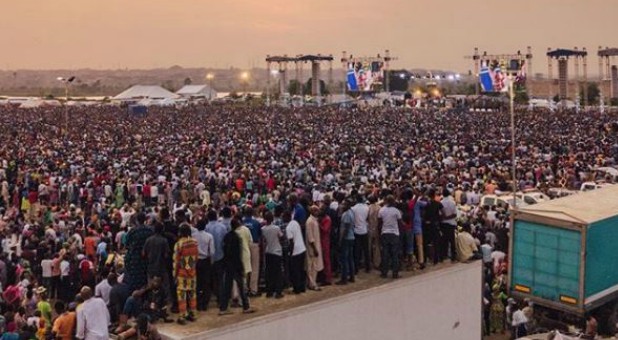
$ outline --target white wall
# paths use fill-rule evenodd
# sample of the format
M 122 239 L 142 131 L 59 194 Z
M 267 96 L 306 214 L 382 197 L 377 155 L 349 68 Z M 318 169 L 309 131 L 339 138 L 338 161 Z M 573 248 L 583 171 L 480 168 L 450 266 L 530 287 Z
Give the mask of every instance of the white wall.
M 469 264 L 460 264 L 433 272 L 395 281 L 390 284 L 308 305 L 283 312 L 267 315 L 234 325 L 182 338 L 186 340 L 206 339 L 211 340 L 379 340 L 412 340 L 416 339 L 439 340 L 481 340 L 481 294 L 482 286 L 481 261 Z M 176 337 L 163 335 L 169 340 Z

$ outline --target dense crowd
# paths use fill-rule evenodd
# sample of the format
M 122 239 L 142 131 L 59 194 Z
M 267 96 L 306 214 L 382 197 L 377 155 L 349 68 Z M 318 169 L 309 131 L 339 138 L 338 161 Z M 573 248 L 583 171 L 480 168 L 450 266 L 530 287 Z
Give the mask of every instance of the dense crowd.
M 212 310 L 215 300 L 219 315 L 230 314 L 237 305 L 246 313 L 255 312 L 248 299 L 263 295 L 279 299 L 286 293 L 300 294 L 329 284 L 352 285 L 356 276 L 376 271 L 384 278 L 398 278 L 400 270 L 420 270 L 447 260 L 464 262 L 480 258 L 487 264 L 484 303 L 486 332 L 504 331 L 506 325 L 521 326 L 525 310 L 518 310 L 504 292 L 508 246 L 508 212 L 479 205 L 481 195 L 512 190 L 511 155 L 516 152 L 516 189 L 578 188 L 582 182 L 598 179 L 593 167 L 613 165 L 618 154 L 617 135 L 607 128 L 618 116 L 598 113 L 517 113 L 517 146 L 510 148 L 509 116 L 502 113 L 466 113 L 451 111 L 416 111 L 392 109 L 283 108 L 222 105 L 176 108 L 151 108 L 145 117 L 135 117 L 119 106 L 71 107 L 65 132 L 63 108 L 20 109 L 0 106 L 0 236 L 1 240 L 0 279 L 2 294 L 0 325 L 3 339 L 58 338 L 108 339 L 109 329 L 123 337 L 158 338 L 155 321 L 171 322 L 173 312 L 179 324 L 195 321 L 198 311 Z

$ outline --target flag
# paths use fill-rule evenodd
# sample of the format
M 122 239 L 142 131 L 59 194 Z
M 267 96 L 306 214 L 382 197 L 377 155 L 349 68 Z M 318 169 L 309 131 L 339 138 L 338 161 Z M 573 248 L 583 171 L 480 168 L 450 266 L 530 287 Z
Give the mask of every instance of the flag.
M 348 90 L 353 91 L 358 91 L 358 85 L 355 72 L 353 68 L 350 68 L 347 73 L 347 80 Z
M 494 92 L 493 81 L 492 76 L 488 67 L 486 63 L 483 63 L 479 76 L 479 79 L 483 92 Z

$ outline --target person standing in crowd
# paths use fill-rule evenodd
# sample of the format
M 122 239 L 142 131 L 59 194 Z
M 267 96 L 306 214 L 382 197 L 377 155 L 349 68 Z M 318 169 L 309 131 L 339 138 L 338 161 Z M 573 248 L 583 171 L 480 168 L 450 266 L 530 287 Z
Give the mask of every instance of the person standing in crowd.
M 443 260 L 450 256 L 451 261 L 455 262 L 457 258 L 455 239 L 455 233 L 457 226 L 456 220 L 457 216 L 457 210 L 456 205 L 448 189 L 443 189 L 443 197 L 440 203 L 442 204 L 441 212 L 442 216 L 441 221 L 442 221 L 441 226 L 442 240 L 441 253 L 440 258 Z
M 355 223 L 354 214 L 351 208 L 351 202 L 347 201 L 344 201 L 341 208 L 343 213 L 341 219 L 340 226 L 341 230 L 340 243 L 341 244 L 340 251 L 340 265 L 341 279 L 335 284 L 340 285 L 345 285 L 351 282 L 355 282 L 355 272 L 353 256 L 354 238 L 354 227 Z
M 146 217 L 142 212 L 137 215 L 137 226 L 128 231 L 126 238 L 126 242 L 127 252 L 125 256 L 125 275 L 124 279 L 127 283 L 131 292 L 135 290 L 139 289 L 147 284 L 147 268 L 148 262 L 142 260 L 142 252 L 146 241 L 154 232 L 148 227 L 144 225 Z
M 195 317 L 194 312 L 197 306 L 196 293 L 196 266 L 198 258 L 198 244 L 196 240 L 191 237 L 191 229 L 188 223 L 184 222 L 180 224 L 179 233 L 179 238 L 174 248 L 174 254 L 173 258 L 175 279 L 176 279 L 179 314 L 178 323 L 183 325 L 188 321 L 195 322 Z
M 71 303 L 67 309 L 65 303 L 61 301 L 57 301 L 54 307 L 57 317 L 53 324 L 52 331 L 52 335 L 54 339 L 63 340 L 73 340 L 76 326 L 76 322 L 75 303 Z
M 154 234 L 152 235 L 145 241 L 142 252 L 143 257 L 147 263 L 147 276 L 149 281 L 155 276 L 163 278 L 164 289 L 169 291 L 170 285 L 168 278 L 168 275 L 165 264 L 172 260 L 167 240 L 164 235 L 165 228 L 163 224 L 158 221 L 154 223 Z
M 249 275 L 249 291 L 248 295 L 251 297 L 255 297 L 259 296 L 258 291 L 258 285 L 259 279 L 261 258 L 260 253 L 261 229 L 261 224 L 253 217 L 254 211 L 252 207 L 248 206 L 244 208 L 244 213 L 243 224 L 250 230 L 252 241 L 249 245 L 250 256 L 251 260 L 251 272 Z
M 381 208 L 375 195 L 370 195 L 368 199 L 369 203 L 368 220 L 368 225 L 369 247 L 370 257 L 372 260 L 372 265 L 374 269 L 380 269 L 381 260 L 380 247 L 380 234 L 378 228 L 379 224 L 379 220 L 378 216 L 380 208 Z
M 324 268 L 322 274 L 323 279 L 321 283 L 323 285 L 331 285 L 333 276 L 332 271 L 330 252 L 331 248 L 331 241 L 330 239 L 332 224 L 330 217 L 326 213 L 326 208 L 323 206 L 319 208 L 318 219 L 320 231 L 320 243 L 322 254 L 323 264 Z
M 210 289 L 206 291 L 207 295 L 212 292 L 216 295 L 218 295 L 222 286 L 222 282 L 224 267 L 223 262 L 224 258 L 223 245 L 224 238 L 228 231 L 224 225 L 218 221 L 217 212 L 212 209 L 207 212 L 208 223 L 205 228 L 206 232 L 213 236 L 214 250 L 213 262 L 210 281 L 211 285 Z M 211 296 L 206 296 L 205 300 L 210 301 Z
M 320 230 L 318 217 L 319 209 L 317 206 L 310 206 L 310 215 L 306 222 L 306 231 L 307 269 L 308 289 L 317 291 L 322 290 L 318 287 L 317 280 L 318 273 L 324 269 L 320 242 Z
M 415 189 L 414 201 L 415 201 L 414 207 L 412 227 L 412 231 L 415 240 L 417 260 L 422 271 L 425 267 L 424 243 L 423 236 L 423 218 L 424 210 L 427 205 L 427 199 L 421 195 L 420 190 Z
M 86 286 L 80 290 L 80 296 L 84 301 L 78 309 L 76 319 L 77 319 L 76 338 L 86 340 L 109 340 L 109 335 L 108 328 L 110 321 L 109 313 L 107 307 L 101 298 L 92 297 L 92 290 Z
M 381 208 L 378 216 L 379 218 L 379 229 L 381 233 L 382 261 L 381 277 L 386 278 L 389 270 L 392 270 L 392 278 L 399 278 L 399 259 L 401 246 L 399 240 L 399 231 L 400 225 L 403 224 L 401 211 L 395 207 L 396 202 L 394 196 L 388 195 L 385 200 L 385 206 Z
M 242 302 L 243 313 L 252 313 L 256 311 L 249 304 L 249 299 L 247 295 L 246 278 L 242 251 L 241 239 L 237 231 L 241 226 L 241 222 L 237 219 L 230 220 L 231 229 L 226 235 L 223 242 L 223 251 L 224 255 L 223 262 L 223 277 L 221 289 L 219 297 L 219 315 L 224 316 L 232 313 L 229 307 L 232 291 L 232 284 L 236 282 Z
M 196 268 L 197 282 L 197 311 L 206 311 L 212 294 L 211 292 L 212 286 L 211 280 L 212 276 L 212 264 L 215 253 L 215 246 L 213 236 L 205 231 L 206 223 L 205 219 L 198 221 L 196 231 L 191 235 L 198 242 L 198 260 Z
M 242 224 L 234 231 L 238 234 L 241 241 L 241 252 L 246 283 L 247 290 L 249 288 L 250 280 L 250 276 L 252 272 L 251 258 L 251 254 L 250 249 L 253 242 L 252 235 L 250 229 L 246 225 Z M 236 300 L 236 293 L 234 293 L 235 297 Z M 249 291 L 247 293 L 249 296 Z
M 301 227 L 297 221 L 292 219 L 291 212 L 289 211 L 285 211 L 282 216 L 283 222 L 287 223 L 286 230 L 287 237 L 290 242 L 291 255 L 290 260 L 290 280 L 295 294 L 300 294 L 306 292 L 306 275 L 305 271 L 306 249 L 305 243 L 303 239 Z
M 523 312 L 521 308 L 520 304 L 516 303 L 513 307 L 514 310 L 512 318 L 512 327 L 513 331 L 512 336 L 513 339 L 518 339 L 527 335 L 526 325 L 528 321 Z
M 371 272 L 371 267 L 369 251 L 368 228 L 368 222 L 369 206 L 366 204 L 363 195 L 356 193 L 356 204 L 351 209 L 354 216 L 354 255 L 355 273 L 358 273 L 362 263 L 367 273 Z
M 283 281 L 282 272 L 282 249 L 280 240 L 284 235 L 280 227 L 273 223 L 274 218 L 271 212 L 267 211 L 264 215 L 266 225 L 262 229 L 262 233 L 265 243 L 265 262 L 266 284 L 266 297 L 271 297 L 282 298 Z
M 107 280 L 111 288 L 109 295 L 109 300 L 108 307 L 110 315 L 110 319 L 112 323 L 117 323 L 126 324 L 127 320 L 120 321 L 121 316 L 126 302 L 129 297 L 129 290 L 127 285 L 118 281 L 118 277 L 116 273 L 111 273 L 107 276 Z
M 434 265 L 438 264 L 441 260 L 440 253 L 441 255 L 441 230 L 440 226 L 442 205 L 439 201 L 435 191 L 432 189 L 428 191 L 428 203 L 425 209 L 425 216 L 423 233 L 426 251 L 424 251 L 424 254 L 431 257 Z

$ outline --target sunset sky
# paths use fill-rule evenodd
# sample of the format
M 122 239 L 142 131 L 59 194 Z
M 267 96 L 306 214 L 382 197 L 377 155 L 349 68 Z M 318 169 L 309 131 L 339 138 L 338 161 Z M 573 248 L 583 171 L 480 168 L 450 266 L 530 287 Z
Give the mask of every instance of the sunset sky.
M 177 65 L 188 67 L 263 67 L 265 54 L 333 53 L 338 59 L 344 49 L 357 55 L 371 55 L 389 48 L 399 58 L 394 67 L 451 69 L 464 72 L 471 68 L 470 62 L 462 58 L 476 46 L 491 53 L 510 53 L 531 45 L 535 54 L 535 72 L 546 72 L 546 61 L 544 57 L 547 47 L 586 47 L 595 55 L 589 60 L 590 73 L 597 73 L 596 51 L 599 45 L 618 47 L 618 0 L 386 0 L 382 1 L 362 0 L 173 0 L 0 0 L 2 7 L 0 18 L 0 69 L 97 68 L 147 68 Z

